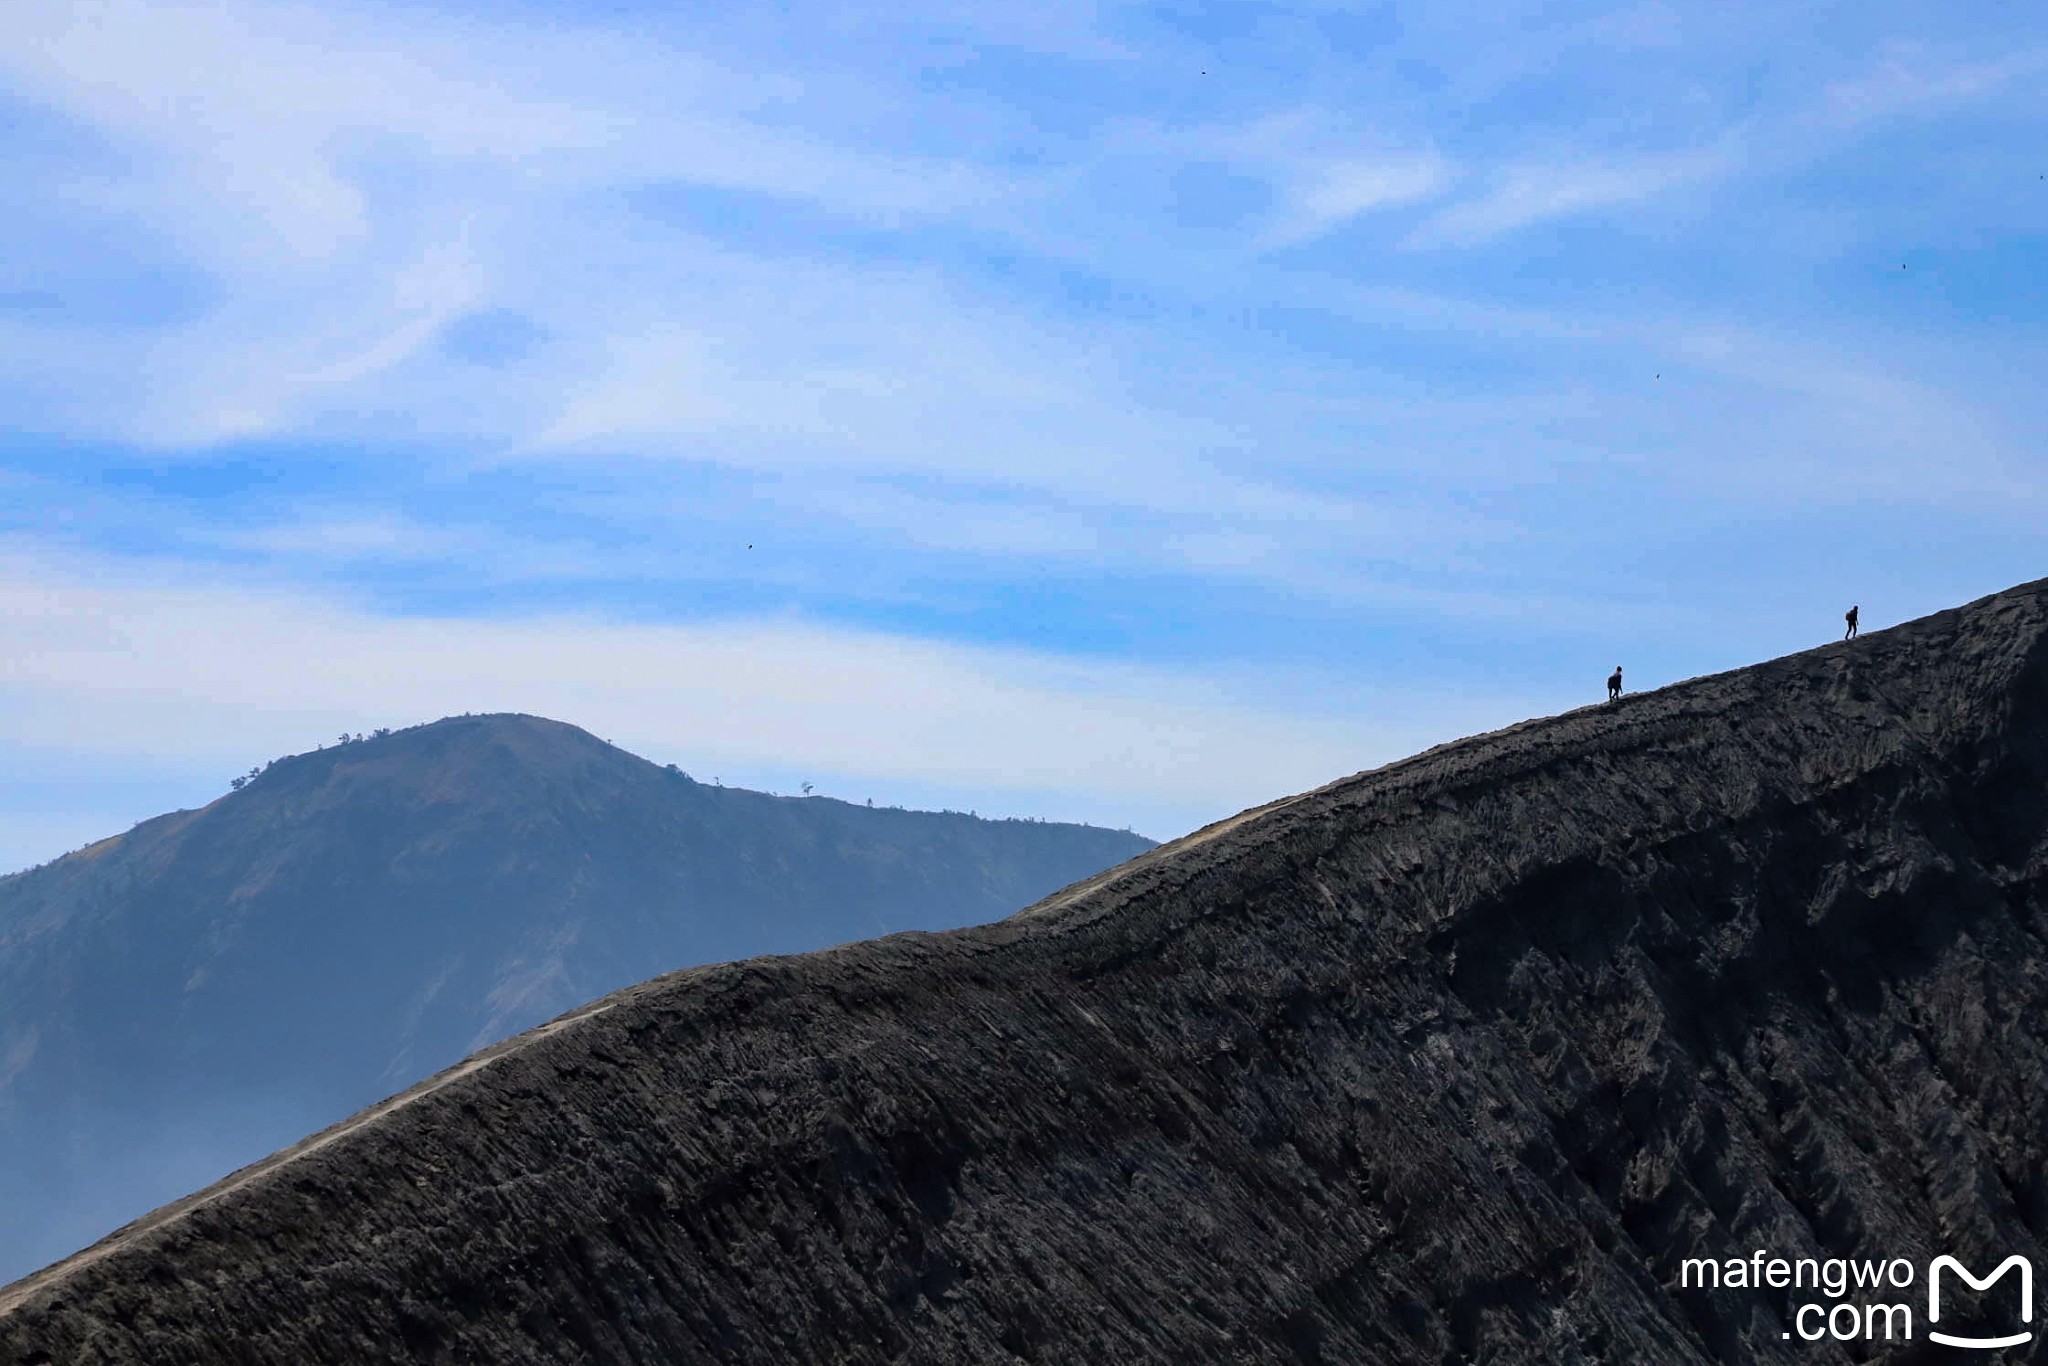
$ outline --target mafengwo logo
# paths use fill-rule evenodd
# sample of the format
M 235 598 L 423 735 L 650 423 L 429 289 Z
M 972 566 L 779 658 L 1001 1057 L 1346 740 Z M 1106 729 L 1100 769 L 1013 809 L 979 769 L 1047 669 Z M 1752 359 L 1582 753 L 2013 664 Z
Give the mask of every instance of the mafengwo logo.
M 1910 1341 L 1916 1337 L 1913 1297 L 1880 1301 L 1877 1296 L 1912 1290 L 1918 1270 L 1911 1260 L 1781 1258 L 1759 1248 L 1750 1258 L 1686 1259 L 1681 1264 L 1681 1289 L 1794 1291 L 1785 1338 L 1811 1342 Z M 1994 1350 L 2022 1345 L 2032 1341 L 2034 1312 L 2033 1265 L 2025 1256 L 2013 1253 L 1981 1278 L 1953 1255 L 1936 1256 L 1926 1269 L 1926 1340 L 1962 1349 Z M 2013 1323 L 2008 1293 L 1991 1293 L 2013 1272 L 2018 1286 L 2017 1324 Z M 1800 1290 L 1817 1291 L 1823 1299 L 1797 1297 Z M 1958 1294 L 1958 1281 L 1976 1294 Z
M 1980 1279 L 1953 1257 L 1945 1255 L 1935 1258 L 1928 1271 L 1929 1325 L 1941 1320 L 1941 1276 L 1945 1270 L 1953 1272 L 1977 1291 L 1986 1291 L 2009 1271 L 2018 1270 L 2020 1289 L 2020 1317 L 2023 1324 L 2033 1321 L 2033 1267 L 2025 1257 L 2014 1254 L 2001 1263 L 1986 1277 Z M 2020 1345 L 2032 1340 L 2031 1329 L 2000 1337 L 1972 1337 L 1953 1335 L 1930 1328 L 1928 1336 L 1934 1342 L 1956 1347 L 1990 1349 Z

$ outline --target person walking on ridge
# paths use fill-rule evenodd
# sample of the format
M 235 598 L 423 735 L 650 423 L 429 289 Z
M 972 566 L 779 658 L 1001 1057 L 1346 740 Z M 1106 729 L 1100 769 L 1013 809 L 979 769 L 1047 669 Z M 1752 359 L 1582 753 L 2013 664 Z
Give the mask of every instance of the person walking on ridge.
M 1622 691 L 1622 667 L 1618 665 L 1608 679 L 1608 700 L 1612 702 L 1618 699 Z
M 1858 634 L 1859 605 L 1853 605 L 1845 614 L 1846 630 L 1844 640 L 1853 638 Z

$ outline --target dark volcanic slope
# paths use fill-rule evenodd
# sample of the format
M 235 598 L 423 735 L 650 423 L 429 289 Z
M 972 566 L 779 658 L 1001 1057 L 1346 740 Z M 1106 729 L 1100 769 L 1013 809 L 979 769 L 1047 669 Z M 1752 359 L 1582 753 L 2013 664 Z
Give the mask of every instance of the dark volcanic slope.
M 994 919 L 1150 847 L 1136 835 L 1083 827 L 864 807 L 701 785 L 556 721 L 507 715 L 458 718 L 286 759 L 204 810 L 165 816 L 33 872 L 0 879 L 0 1282 L 60 1257 L 120 1224 L 490 1044 L 613 990 L 691 964 L 816 948 L 898 930 L 950 928 Z
M 1784 1340 L 1783 1295 L 1678 1290 L 1677 1258 L 1767 1248 L 1788 1256 L 2040 1256 L 2048 1222 L 2048 915 L 2048 583 L 1860 640 L 1463 742 L 1271 807 L 1165 847 L 996 926 L 673 974 L 508 1045 L 0 1297 L 0 1360 L 9 1363 L 903 1361 L 1843 1361 L 1842 1348 Z

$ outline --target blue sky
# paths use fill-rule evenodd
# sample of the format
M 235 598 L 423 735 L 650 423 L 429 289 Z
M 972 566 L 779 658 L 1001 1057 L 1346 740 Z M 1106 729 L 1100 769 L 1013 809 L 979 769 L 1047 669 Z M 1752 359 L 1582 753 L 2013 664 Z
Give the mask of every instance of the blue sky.
M 537 710 L 726 783 L 1101 821 L 1160 836 L 1458 735 L 1587 702 L 1617 660 L 1642 688 L 1832 639 L 1851 600 L 1876 627 L 2040 575 L 2048 254 L 2048 22 L 2029 4 L 1396 4 L 378 5 L 14 0 L 0 38 L 0 580 L 0 867 L 28 865 L 161 810 L 208 801 L 248 765 L 349 732 L 472 710 Z

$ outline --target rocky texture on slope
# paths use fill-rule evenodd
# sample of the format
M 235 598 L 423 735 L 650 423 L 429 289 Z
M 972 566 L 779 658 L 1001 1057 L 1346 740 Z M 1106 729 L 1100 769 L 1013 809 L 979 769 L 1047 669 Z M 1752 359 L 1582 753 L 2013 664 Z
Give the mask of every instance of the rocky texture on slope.
M 1079 826 L 885 809 L 715 787 L 621 751 L 575 727 L 525 715 L 460 717 L 282 760 L 205 809 L 166 816 L 30 873 L 0 879 L 0 1281 L 10 1280 L 149 1210 L 495 1042 L 608 992 L 692 964 L 827 946 L 897 930 L 949 928 L 994 919 L 1150 847 L 1140 836 Z
M 1848 1361 L 1849 1347 L 1787 1339 L 1787 1293 L 1682 1289 L 1680 1260 L 1770 1249 L 1785 1256 L 2040 1258 L 2048 1226 L 2048 905 L 2048 584 L 2037 584 L 1877 635 L 1454 744 L 1209 828 L 989 927 L 692 970 L 638 986 L 497 1049 L 0 1295 L 0 1363 L 908 1361 Z

